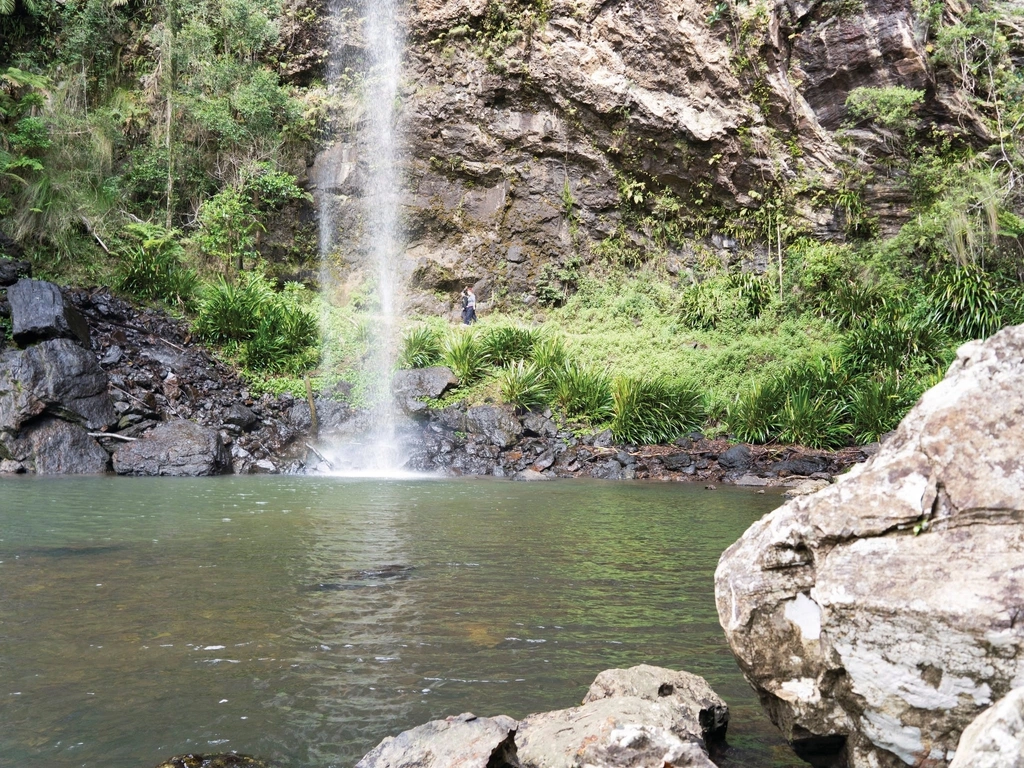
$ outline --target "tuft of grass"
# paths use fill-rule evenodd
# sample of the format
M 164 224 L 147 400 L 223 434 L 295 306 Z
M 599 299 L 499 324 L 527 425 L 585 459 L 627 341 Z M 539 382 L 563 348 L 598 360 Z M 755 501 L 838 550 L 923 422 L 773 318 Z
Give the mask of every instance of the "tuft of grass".
M 399 359 L 399 365 L 403 368 L 426 368 L 437 364 L 442 360 L 443 350 L 441 336 L 436 328 L 426 325 L 413 328 L 404 335 L 402 350 Z
M 613 383 L 614 416 L 610 427 L 617 441 L 635 444 L 654 444 L 670 442 L 703 423 L 705 411 L 701 394 L 689 384 L 671 381 L 666 378 L 642 379 L 619 377 Z
M 606 373 L 591 368 L 573 360 L 565 359 L 560 366 L 549 369 L 553 381 L 552 392 L 552 401 L 567 418 L 586 422 L 592 425 L 602 424 L 609 421 L 614 415 L 614 403 L 611 380 Z
M 488 328 L 480 336 L 479 343 L 484 353 L 492 364 L 503 367 L 510 365 L 516 362 L 532 359 L 533 349 L 540 336 L 540 331 L 513 325 L 501 325 Z
M 816 394 L 806 387 L 789 393 L 779 413 L 779 439 L 783 442 L 804 445 L 812 448 L 831 449 L 841 447 L 849 442 L 851 428 L 845 417 L 846 405 L 822 394 Z
M 725 420 L 729 430 L 741 441 L 762 444 L 768 442 L 778 434 L 779 428 L 778 414 L 784 402 L 784 392 L 780 378 L 773 378 L 766 381 L 753 383 L 746 391 L 738 394 L 733 402 L 728 405 Z
M 445 339 L 443 346 L 442 363 L 448 367 L 458 376 L 461 385 L 470 385 L 483 378 L 490 368 L 490 358 L 474 332 L 468 329 L 467 331 L 455 331 Z
M 503 400 L 523 411 L 530 410 L 546 405 L 549 401 L 551 396 L 551 387 L 544 374 L 543 370 L 533 362 L 520 360 L 499 371 L 498 379 Z

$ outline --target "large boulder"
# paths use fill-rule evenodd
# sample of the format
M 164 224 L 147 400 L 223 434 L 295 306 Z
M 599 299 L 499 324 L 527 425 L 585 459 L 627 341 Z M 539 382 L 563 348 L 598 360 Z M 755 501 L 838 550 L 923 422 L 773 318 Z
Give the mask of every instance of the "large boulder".
M 735 656 L 768 713 L 800 755 L 815 765 L 884 768 L 908 765 L 943 766 L 953 757 L 959 735 L 982 710 L 1024 681 L 1024 624 L 1021 620 L 1024 579 L 1024 325 L 1003 330 L 987 341 L 964 344 L 943 382 L 927 392 L 870 462 L 818 493 L 794 499 L 755 523 L 722 557 L 716 575 L 716 598 L 720 620 Z
M 1024 768 L 1024 688 L 1017 688 L 974 720 L 963 733 L 956 751 L 956 755 L 948 768 Z
M 482 718 L 466 713 L 461 715 L 433 721 L 404 732 L 395 737 L 388 737 L 356 764 L 356 768 L 521 768 L 514 740 L 517 724 L 515 720 L 505 716 Z
M 88 348 L 90 344 L 89 328 L 80 313 L 66 302 L 62 293 L 56 285 L 44 281 L 22 278 L 8 288 L 7 295 L 11 308 L 13 340 L 22 347 L 47 339 L 66 338 L 76 339 Z
M 107 472 L 110 467 L 110 455 L 87 431 L 78 425 L 48 416 L 30 421 L 17 435 L 0 431 L 0 458 L 3 462 L 0 473 L 36 470 L 37 474 L 99 474 Z
M 98 364 L 94 355 L 69 339 L 52 339 L 22 351 L 12 350 L 0 355 L 0 431 L 12 436 L 18 433 L 24 423 L 44 413 L 80 424 L 90 429 L 102 429 L 114 423 L 117 419 L 107 388 L 107 376 Z
M 466 413 L 466 424 L 468 432 L 484 435 L 490 443 L 501 448 L 506 448 L 518 442 L 524 430 L 521 423 L 508 408 L 491 405 L 482 405 L 469 408 Z
M 114 470 L 121 475 L 168 476 L 203 476 L 220 474 L 231 471 L 231 457 L 217 430 L 204 427 L 189 421 L 179 420 L 159 425 L 139 439 L 120 447 L 113 455 Z
M 396 402 L 409 414 L 424 413 L 428 408 L 425 399 L 436 399 L 451 387 L 458 385 L 458 379 L 451 369 L 443 366 L 435 366 L 427 368 L 395 371 L 392 381 L 392 391 Z
M 29 455 L 22 457 L 11 457 L 22 461 L 31 460 L 37 474 L 102 474 L 110 469 L 110 454 L 80 426 L 57 419 L 47 417 L 38 422 L 34 422 L 28 427 L 22 444 L 27 444 L 30 450 Z

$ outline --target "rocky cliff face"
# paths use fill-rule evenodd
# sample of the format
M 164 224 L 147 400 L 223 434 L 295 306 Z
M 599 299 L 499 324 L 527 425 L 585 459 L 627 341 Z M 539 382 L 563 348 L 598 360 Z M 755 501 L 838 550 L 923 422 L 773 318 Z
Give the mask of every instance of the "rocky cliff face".
M 671 269 L 680 271 L 703 260 L 763 262 L 772 212 L 784 197 L 807 232 L 823 238 L 841 237 L 845 222 L 833 194 L 879 145 L 875 135 L 853 132 L 841 150 L 833 134 L 846 117 L 845 98 L 857 86 L 898 85 L 929 90 L 928 111 L 936 123 L 971 121 L 944 102 L 926 63 L 924 45 L 907 0 L 789 2 L 709 5 L 691 0 L 573 1 L 418 0 L 407 8 L 408 41 L 401 125 L 410 155 L 406 169 L 407 269 L 415 294 L 414 307 L 433 314 L 449 309 L 448 293 L 472 282 L 485 301 L 493 295 L 529 304 L 536 300 L 538 283 L 558 286 L 580 262 L 615 256 L 597 245 L 605 240 L 638 258 L 654 243 L 668 250 Z M 359 216 L 354 205 L 370 154 L 356 139 L 358 82 L 342 78 L 337 142 L 322 155 L 312 177 L 338 205 L 342 267 L 358 267 Z M 901 223 L 908 201 L 887 181 L 863 191 L 884 232 Z M 354 65 L 363 46 L 355 10 L 342 14 L 342 54 Z
M 885 767 L 946 765 L 954 755 L 960 735 L 979 712 L 1024 682 L 1021 596 L 1024 592 L 1024 460 L 1024 325 L 1003 330 L 987 341 L 964 344 L 944 381 L 928 392 L 873 459 L 824 491 L 792 501 L 756 523 L 722 557 L 715 579 L 719 617 L 744 674 L 756 689 L 767 712 L 803 757 L 818 766 Z

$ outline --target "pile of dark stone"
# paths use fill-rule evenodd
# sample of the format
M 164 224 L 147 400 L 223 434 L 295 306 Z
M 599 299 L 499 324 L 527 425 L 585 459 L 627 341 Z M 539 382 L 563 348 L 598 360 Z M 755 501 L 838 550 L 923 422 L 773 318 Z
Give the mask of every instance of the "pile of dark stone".
M 302 409 L 297 427 L 291 419 L 296 404 L 291 396 L 252 398 L 239 376 L 189 337 L 187 325 L 158 310 L 140 309 L 102 289 L 63 291 L 52 283 L 31 279 L 28 263 L 0 259 L 0 315 L 9 318 L 13 347 L 0 354 L 0 473 L 79 474 L 109 472 L 132 475 L 199 475 L 287 471 L 300 469 L 305 452 Z
M 186 421 L 216 433 L 224 451 L 217 463 L 223 470 L 238 473 L 273 473 L 297 470 L 301 465 L 305 433 L 300 413 L 298 427 L 291 421 L 296 399 L 289 394 L 253 396 L 242 378 L 191 337 L 187 324 L 158 309 L 139 308 L 104 289 L 82 290 L 69 291 L 69 300 L 88 322 L 99 363 L 109 377 L 109 389 L 118 418 L 113 431 L 128 438 L 146 435 L 162 424 L 178 423 L 173 431 L 165 427 L 160 431 L 167 446 L 180 437 Z M 130 474 L 154 474 L 152 455 Z

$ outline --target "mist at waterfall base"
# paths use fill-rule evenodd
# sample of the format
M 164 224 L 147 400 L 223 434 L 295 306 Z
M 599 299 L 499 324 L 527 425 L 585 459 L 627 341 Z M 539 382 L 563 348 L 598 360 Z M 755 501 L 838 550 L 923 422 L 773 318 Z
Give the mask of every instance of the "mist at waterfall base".
M 361 230 L 355 246 L 362 260 L 362 278 L 373 282 L 373 302 L 364 320 L 368 348 L 361 365 L 368 415 L 353 422 L 354 429 L 321 440 L 321 453 L 328 459 L 331 474 L 346 476 L 400 477 L 410 474 L 402 470 L 407 458 L 406 441 L 414 438 L 392 396 L 391 384 L 400 342 L 399 326 L 403 307 L 402 261 L 404 245 L 400 216 L 402 186 L 401 169 L 402 142 L 398 125 L 398 101 L 404 37 L 395 0 L 364 0 L 361 30 L 364 49 L 360 111 L 349 152 L 333 153 L 317 183 L 321 199 L 321 281 L 326 297 L 333 297 L 338 274 L 331 255 L 339 248 L 338 206 L 348 204 L 360 206 Z M 353 30 L 341 24 L 345 9 L 338 0 L 333 0 L 330 8 L 334 22 L 328 71 L 329 87 L 337 97 L 349 82 L 344 50 Z M 329 199 L 353 173 L 361 183 L 358 202 Z M 325 356 L 324 365 L 329 370 L 338 363 Z M 335 130 L 347 121 L 335 115 Z

